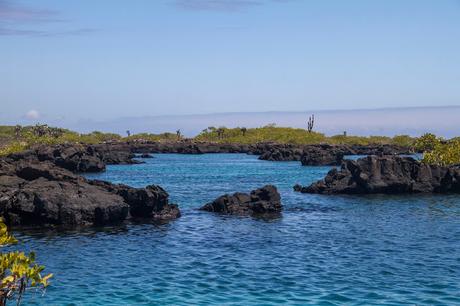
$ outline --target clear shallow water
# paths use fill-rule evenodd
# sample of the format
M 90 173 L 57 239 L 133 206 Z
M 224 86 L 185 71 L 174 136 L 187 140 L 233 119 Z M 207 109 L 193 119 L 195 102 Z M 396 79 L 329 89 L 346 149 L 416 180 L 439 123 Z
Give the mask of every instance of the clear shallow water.
M 154 183 L 161 185 L 170 193 L 172 202 L 180 204 L 183 217 L 166 225 L 138 224 L 61 233 L 27 232 L 16 233 L 22 244 L 18 247 L 37 251 L 39 261 L 56 275 L 45 296 L 29 296 L 27 304 L 38 305 L 289 305 L 364 305 L 375 304 L 398 305 L 460 305 L 460 196 L 324 196 L 293 193 L 292 186 L 296 183 L 308 184 L 322 177 L 330 169 L 326 167 L 302 167 L 296 162 L 277 162 L 259 161 L 256 156 L 236 154 L 182 155 L 164 154 L 145 160 L 147 164 L 108 167 L 108 172 L 87 176 L 139 187 Z M 274 184 L 279 188 L 285 209 L 281 218 L 269 220 L 217 215 L 195 209 L 225 193 L 250 190 L 268 183 Z

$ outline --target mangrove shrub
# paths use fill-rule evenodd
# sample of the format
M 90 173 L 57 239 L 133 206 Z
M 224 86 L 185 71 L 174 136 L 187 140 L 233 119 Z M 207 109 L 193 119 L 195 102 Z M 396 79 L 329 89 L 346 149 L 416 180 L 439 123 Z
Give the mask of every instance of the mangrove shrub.
M 35 263 L 35 255 L 33 252 L 26 254 L 20 251 L 10 251 L 12 252 L 0 253 L 0 276 L 1 280 L 0 287 L 0 306 L 5 306 L 8 300 L 15 300 L 17 305 L 20 303 L 23 295 L 28 288 L 34 287 L 43 289 L 49 285 L 48 280 L 52 277 L 52 273 L 42 277 L 41 273 L 44 269 L 44 267 Z M 0 219 L 0 247 L 3 248 L 8 245 L 16 244 L 17 240 L 9 233 L 7 227 L 2 219 Z

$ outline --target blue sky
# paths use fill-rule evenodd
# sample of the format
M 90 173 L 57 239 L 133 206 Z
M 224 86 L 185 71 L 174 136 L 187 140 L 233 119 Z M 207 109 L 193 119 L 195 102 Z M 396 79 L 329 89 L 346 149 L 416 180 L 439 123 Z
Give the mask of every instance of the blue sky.
M 460 0 L 450 0 L 313 1 L 301 0 L 97 0 L 64 1 L 60 0 L 0 0 L 0 121 L 7 122 L 28 118 L 32 121 L 89 119 L 102 120 L 125 117 L 224 112 L 288 111 L 453 105 L 460 105 Z

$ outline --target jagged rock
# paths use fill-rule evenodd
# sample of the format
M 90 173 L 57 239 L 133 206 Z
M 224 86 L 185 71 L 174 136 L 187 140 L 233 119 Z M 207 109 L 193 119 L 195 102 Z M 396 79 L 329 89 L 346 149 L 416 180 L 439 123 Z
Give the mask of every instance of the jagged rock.
M 293 190 L 297 192 L 300 192 L 302 190 L 302 186 L 300 184 L 296 184 L 293 186 Z
M 414 153 L 409 147 L 405 147 L 396 145 L 386 144 L 381 145 L 379 144 L 371 144 L 367 145 L 352 145 L 348 146 L 351 154 L 344 153 L 347 155 L 380 155 L 378 156 L 387 155 L 397 155 L 410 154 Z
M 259 159 L 273 161 L 301 161 L 303 165 L 313 166 L 330 165 L 340 165 L 344 155 L 384 155 L 411 154 L 410 148 L 391 145 L 335 145 L 323 144 L 305 145 L 279 144 L 267 143 L 265 144 L 258 144 L 250 148 L 250 153 L 260 155 Z
M 35 225 L 39 226 L 54 225 L 66 226 L 87 225 L 102 225 L 122 222 L 130 216 L 148 218 L 155 220 L 167 220 L 179 217 L 180 213 L 177 205 L 168 204 L 168 194 L 161 188 L 157 186 L 149 186 L 145 188 L 134 188 L 123 185 L 116 185 L 106 182 L 99 181 L 93 182 L 56 165 L 50 161 L 38 161 L 33 158 L 18 160 L 8 159 L 0 159 L 0 213 L 9 225 Z
M 325 178 L 307 187 L 299 188 L 297 185 L 296 189 L 304 193 L 343 194 L 365 194 L 380 193 L 389 194 L 412 193 L 435 193 L 460 192 L 460 169 L 452 167 L 444 167 L 424 164 L 410 157 L 386 156 L 367 156 L 369 157 L 358 159 L 357 161 L 347 160 L 343 162 L 340 170 L 332 169 Z
M 343 160 L 344 154 L 339 151 L 329 150 L 313 149 L 303 151 L 301 158 L 301 164 L 304 166 L 323 166 L 340 165 L 341 161 Z
M 122 184 L 112 184 L 104 181 L 94 180 L 89 183 L 103 188 L 122 197 L 129 206 L 130 208 L 130 216 L 136 218 L 148 218 L 156 220 L 168 220 L 180 217 L 180 212 L 177 205 L 169 203 L 169 195 L 162 187 L 155 185 L 150 185 L 144 188 L 135 188 Z
M 280 213 L 282 209 L 281 198 L 275 186 L 269 185 L 264 186 L 264 187 L 254 190 L 249 194 L 243 193 L 235 193 L 232 195 L 223 195 L 212 202 L 204 205 L 201 210 L 226 214 L 245 215 L 259 215 Z
M 123 145 L 112 145 L 106 144 L 94 145 L 72 144 L 63 144 L 61 145 L 47 146 L 41 145 L 28 150 L 10 155 L 9 158 L 16 161 L 25 160 L 49 161 L 58 166 L 71 171 L 83 173 L 88 172 L 100 172 L 106 170 L 106 164 L 137 164 L 143 162 L 133 159 L 135 156 L 130 150 L 130 148 Z
M 30 163 L 23 161 L 15 167 L 15 172 L 5 176 L 0 176 L 0 213 L 10 225 L 66 225 L 70 226 L 77 225 L 100 225 L 120 222 L 126 218 L 129 206 L 118 196 L 110 193 L 103 189 L 91 185 L 83 178 L 75 175 L 70 171 L 57 167 L 49 162 Z
M 10 158 L 17 161 L 21 160 L 36 161 L 49 161 L 58 166 L 74 172 L 99 172 L 105 170 L 105 164 L 102 159 L 94 149 L 92 146 L 78 145 L 57 145 L 55 146 L 39 146 L 29 150 L 22 152 L 10 155 Z
M 260 160 L 277 161 L 299 161 L 302 155 L 303 150 L 297 146 L 291 145 L 272 145 L 262 149 L 262 153 L 259 157 Z
M 145 153 L 141 158 L 148 158 L 150 153 L 169 153 L 192 154 L 219 153 L 242 153 L 260 155 L 258 159 L 274 161 L 299 161 L 303 160 L 305 165 L 328 165 L 333 164 L 334 158 L 340 159 L 340 155 L 371 154 L 385 155 L 390 154 L 406 154 L 411 152 L 408 148 L 389 145 L 370 145 L 364 146 L 330 145 L 326 144 L 318 145 L 302 145 L 267 143 L 258 143 L 253 145 L 212 143 L 189 141 L 182 141 L 178 142 L 155 142 L 105 143 L 93 145 L 73 144 L 66 144 L 50 146 L 39 146 L 29 150 L 11 155 L 12 160 L 29 160 L 50 161 L 58 166 L 74 172 L 97 172 L 104 171 L 106 164 L 136 164 L 144 162 L 134 159 L 136 153 Z

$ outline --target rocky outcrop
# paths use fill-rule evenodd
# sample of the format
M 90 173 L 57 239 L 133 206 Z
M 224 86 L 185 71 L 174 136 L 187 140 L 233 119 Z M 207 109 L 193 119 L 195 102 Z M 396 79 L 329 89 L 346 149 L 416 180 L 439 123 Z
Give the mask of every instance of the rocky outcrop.
M 90 184 L 101 187 L 106 190 L 122 197 L 129 206 L 130 210 L 130 216 L 136 218 L 149 218 L 155 220 L 168 220 L 180 217 L 180 212 L 178 206 L 175 204 L 170 204 L 168 199 L 169 195 L 164 189 L 156 185 L 150 185 L 144 188 L 135 188 L 122 184 L 112 184 L 104 181 L 94 180 L 89 182 Z
M 304 145 L 282 144 L 273 144 L 267 143 L 265 144 L 258 144 L 250 148 L 251 153 L 260 155 L 259 159 L 273 161 L 301 161 L 303 166 L 313 166 L 340 165 L 344 155 L 390 155 L 411 154 L 410 148 L 391 145 L 336 145 L 324 144 Z
M 89 146 L 97 153 L 100 158 L 104 163 L 109 165 L 124 164 L 139 164 L 144 162 L 135 159 L 135 154 L 131 150 L 129 146 L 121 144 L 116 144 L 112 145 L 108 144 L 99 144 L 97 145 Z
M 36 225 L 40 226 L 53 225 L 66 226 L 89 225 L 102 225 L 118 223 L 132 217 L 159 220 L 173 219 L 180 216 L 177 206 L 168 203 L 168 194 L 161 188 L 153 185 L 145 188 L 134 188 L 123 185 L 116 185 L 106 182 L 93 182 L 56 165 L 50 161 L 25 160 L 8 159 L 0 159 L 0 215 L 11 225 Z
M 343 159 L 343 154 L 330 152 L 313 151 L 313 152 L 304 153 L 301 157 L 301 162 L 302 166 L 326 166 L 339 165 Z
M 264 186 L 264 187 L 254 190 L 250 194 L 242 193 L 235 193 L 232 195 L 223 195 L 212 202 L 204 205 L 201 210 L 226 214 L 241 215 L 251 215 L 255 216 L 259 215 L 276 214 L 282 212 L 282 207 L 280 195 L 275 186 L 269 185 Z
M 356 161 L 348 160 L 343 162 L 340 170 L 332 169 L 325 178 L 307 187 L 294 186 L 295 190 L 305 193 L 338 194 L 372 194 L 377 193 L 390 194 L 413 193 L 456 193 L 460 192 L 460 169 L 452 167 L 451 168 L 425 164 L 409 157 L 387 156 L 369 156 Z
M 64 145 L 44 146 L 45 145 L 37 146 L 29 150 L 10 155 L 9 158 L 18 161 L 22 160 L 33 161 L 49 161 L 57 166 L 73 172 L 100 172 L 105 170 L 107 164 L 135 164 L 143 162 L 133 159 L 136 156 L 127 148 L 123 146 L 111 145 L 93 145 L 71 144 L 62 144 Z
M 111 143 L 94 145 L 95 149 L 102 154 L 107 155 L 106 151 L 113 151 L 117 152 L 121 151 L 135 153 L 169 153 L 192 154 L 221 153 L 243 153 L 257 155 L 261 155 L 261 159 L 278 161 L 289 160 L 295 160 L 299 161 L 301 156 L 305 149 L 315 149 L 332 150 L 336 152 L 340 152 L 346 155 L 367 155 L 374 154 L 378 155 L 382 154 L 386 155 L 397 154 L 410 154 L 410 148 L 388 145 L 334 145 L 324 144 L 310 145 L 282 144 L 270 142 L 251 144 L 235 144 L 225 143 L 203 142 L 187 140 L 181 141 L 159 142 L 140 141 L 125 143 Z
M 388 145 L 369 144 L 371 145 L 357 145 L 343 146 L 348 148 L 349 152 L 343 155 L 376 155 L 380 156 L 385 155 L 396 155 L 411 154 L 415 153 L 408 147 L 406 147 L 395 145 L 386 144 Z
M 280 145 L 274 144 L 272 145 L 268 145 L 265 147 L 259 148 L 261 155 L 260 153 L 259 160 L 278 161 L 299 161 L 303 153 L 303 149 L 301 147 L 293 145 Z
M 237 144 L 227 144 L 207 142 L 202 142 L 185 140 L 183 141 L 157 142 L 140 141 L 125 143 L 107 144 L 110 146 L 120 147 L 133 153 L 169 153 L 192 154 L 221 153 L 249 153 L 251 145 Z
M 17 161 L 25 160 L 28 161 L 48 161 L 62 168 L 75 172 L 99 172 L 105 170 L 105 164 L 101 157 L 92 146 L 80 145 L 58 145 L 56 146 L 39 146 L 32 149 L 11 155 L 10 158 Z
M 351 152 L 346 148 L 338 146 L 326 145 L 313 145 L 305 148 L 302 154 L 300 161 L 303 166 L 323 166 L 340 165 L 341 161 L 342 161 L 345 154 Z
M 267 143 L 260 143 L 251 145 L 239 144 L 230 144 L 181 141 L 179 142 L 131 142 L 103 143 L 94 145 L 72 144 L 66 144 L 50 146 L 38 146 L 26 151 L 14 154 L 10 157 L 16 160 L 26 160 L 49 161 L 58 166 L 74 172 L 99 172 L 105 170 L 106 165 L 117 164 L 135 164 L 144 162 L 135 159 L 135 153 L 140 153 L 142 158 L 151 158 L 150 153 L 168 153 L 191 154 L 220 153 L 242 153 L 260 155 L 259 159 L 273 161 L 301 161 L 305 165 L 332 165 L 344 155 L 369 154 L 381 155 L 410 153 L 407 148 L 385 145 L 381 146 L 373 145 L 368 146 L 322 145 L 302 145 Z

